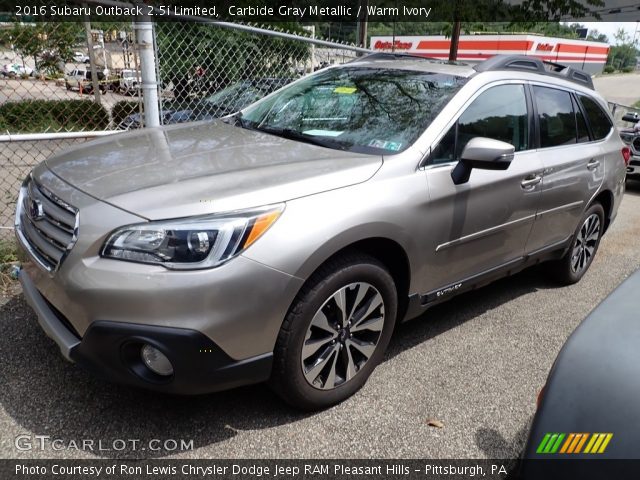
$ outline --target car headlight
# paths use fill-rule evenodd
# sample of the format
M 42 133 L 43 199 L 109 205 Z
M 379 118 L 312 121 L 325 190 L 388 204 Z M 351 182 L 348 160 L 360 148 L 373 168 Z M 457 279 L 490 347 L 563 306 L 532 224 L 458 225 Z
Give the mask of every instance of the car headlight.
M 284 203 L 251 210 L 163 221 L 157 221 L 123 227 L 112 233 L 101 250 L 102 257 L 135 262 L 162 265 L 170 269 L 199 269 L 215 267 L 237 255 L 254 243 L 280 216 L 284 208 Z

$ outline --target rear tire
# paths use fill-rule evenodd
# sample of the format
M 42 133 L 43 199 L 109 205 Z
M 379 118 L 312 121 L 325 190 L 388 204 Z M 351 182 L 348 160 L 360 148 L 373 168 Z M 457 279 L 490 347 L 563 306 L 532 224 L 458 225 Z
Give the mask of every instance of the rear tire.
M 344 400 L 359 390 L 382 359 L 394 328 L 397 310 L 397 293 L 393 279 L 385 267 L 375 258 L 359 253 L 351 253 L 330 261 L 313 274 L 296 297 L 282 325 L 274 351 L 274 364 L 270 384 L 274 391 L 288 403 L 303 410 L 316 410 L 326 408 Z
M 551 264 L 553 276 L 561 283 L 568 285 L 577 283 L 584 275 L 589 268 L 597 252 L 604 228 L 604 209 L 600 203 L 594 203 L 584 214 L 580 221 L 572 239 L 571 246 L 563 258 L 558 261 Z

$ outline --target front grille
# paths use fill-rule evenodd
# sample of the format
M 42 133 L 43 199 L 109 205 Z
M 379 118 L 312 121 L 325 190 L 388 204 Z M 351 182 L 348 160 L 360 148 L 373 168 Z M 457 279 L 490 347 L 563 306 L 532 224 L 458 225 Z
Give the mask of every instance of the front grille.
M 32 178 L 28 178 L 22 188 L 19 199 L 16 220 L 16 230 L 22 242 L 37 262 L 50 272 L 56 271 L 77 240 L 78 216 L 78 211 L 35 182 Z
M 632 143 L 634 150 L 639 151 L 640 151 L 640 137 L 636 136 L 633 141 Z

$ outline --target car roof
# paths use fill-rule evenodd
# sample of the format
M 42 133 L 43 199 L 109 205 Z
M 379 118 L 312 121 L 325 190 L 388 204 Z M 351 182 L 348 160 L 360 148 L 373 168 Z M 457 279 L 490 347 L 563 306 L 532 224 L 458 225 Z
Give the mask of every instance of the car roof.
M 408 70 L 429 73 L 437 73 L 448 74 L 466 78 L 470 77 L 477 73 L 469 64 L 455 63 L 412 56 L 397 56 L 394 58 L 387 58 L 384 56 L 371 55 L 342 65 L 341 67 L 374 68 L 383 69 Z
M 365 68 L 402 69 L 414 71 L 449 74 L 467 78 L 489 72 L 501 72 L 501 74 L 515 78 L 539 78 L 544 77 L 545 82 L 551 80 L 557 84 L 580 90 L 584 89 L 595 90 L 591 77 L 588 73 L 568 66 L 541 60 L 535 56 L 513 55 L 496 55 L 480 63 L 473 65 L 430 58 L 413 54 L 389 52 L 378 52 L 353 60 L 347 64 Z

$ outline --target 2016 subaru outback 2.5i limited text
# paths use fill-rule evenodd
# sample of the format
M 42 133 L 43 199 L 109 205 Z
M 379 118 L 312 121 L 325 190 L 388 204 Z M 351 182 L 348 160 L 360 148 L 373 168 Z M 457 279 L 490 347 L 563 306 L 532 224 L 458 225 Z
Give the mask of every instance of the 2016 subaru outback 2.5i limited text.
M 111 380 L 171 393 L 202 393 L 267 380 L 286 401 L 305 409 L 322 408 L 345 399 L 360 388 L 382 358 L 395 324 L 459 293 L 544 260 L 552 260 L 556 277 L 567 283 L 577 282 L 589 267 L 604 232 L 615 217 L 624 190 L 625 164 L 628 154 L 587 74 L 527 57 L 496 57 L 472 67 L 397 55 L 375 54 L 301 79 L 226 119 L 131 132 L 84 144 L 50 158 L 34 169 L 21 188 L 16 217 L 17 237 L 32 259 L 19 274 L 25 296 L 37 313 L 42 328 L 57 342 L 64 356 Z

